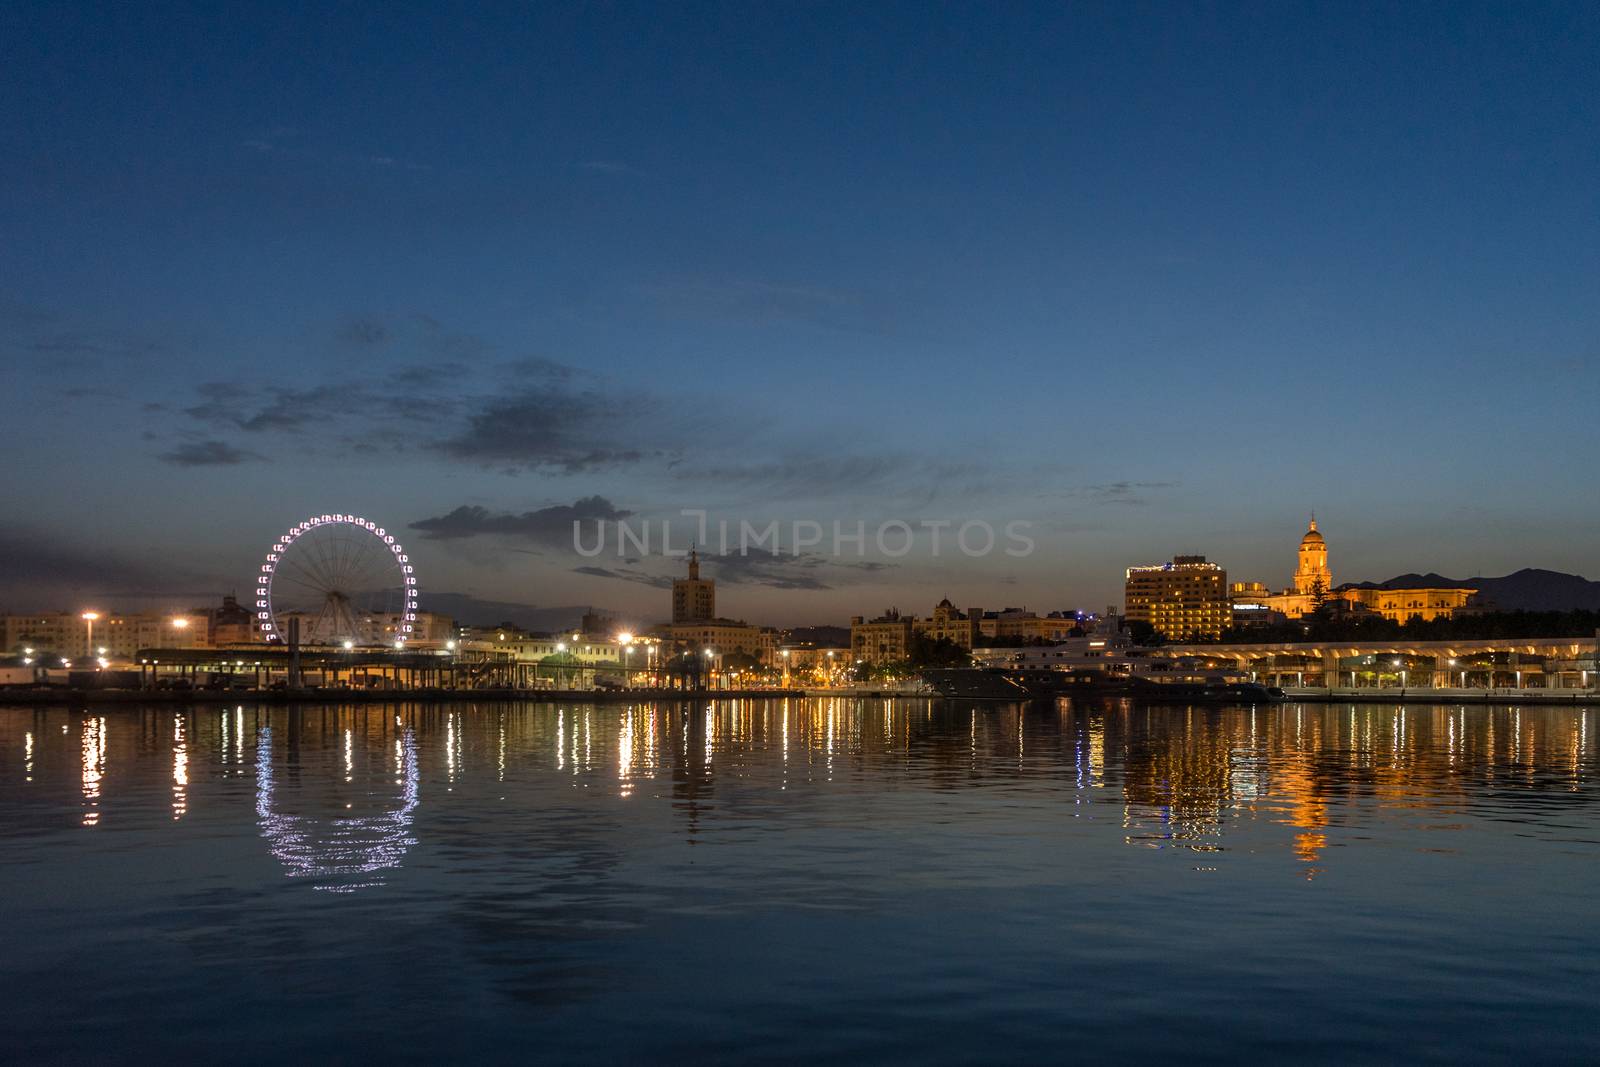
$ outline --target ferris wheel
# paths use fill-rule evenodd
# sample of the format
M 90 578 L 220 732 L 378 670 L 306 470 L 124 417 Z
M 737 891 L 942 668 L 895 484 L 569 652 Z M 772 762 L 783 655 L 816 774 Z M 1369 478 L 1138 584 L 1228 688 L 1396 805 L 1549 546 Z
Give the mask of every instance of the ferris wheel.
M 399 647 L 412 638 L 417 618 L 417 588 L 413 568 L 402 545 L 382 527 L 361 517 L 345 514 L 326 514 L 306 519 L 278 537 L 267 554 L 257 577 L 255 614 L 259 630 L 267 642 L 287 642 L 290 619 L 299 619 L 302 644 L 352 646 L 385 643 Z

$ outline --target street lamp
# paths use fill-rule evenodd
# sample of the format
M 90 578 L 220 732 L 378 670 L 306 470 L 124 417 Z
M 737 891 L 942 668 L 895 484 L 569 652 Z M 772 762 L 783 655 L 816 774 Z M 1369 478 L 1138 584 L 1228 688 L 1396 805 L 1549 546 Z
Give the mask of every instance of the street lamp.
M 633 635 L 626 631 L 618 634 L 618 640 L 622 647 L 622 654 L 624 662 L 623 686 L 628 686 L 631 682 L 630 664 Z
M 94 621 L 100 617 L 98 612 L 92 611 L 85 611 L 80 615 L 86 624 L 86 639 L 85 643 L 86 653 L 94 648 L 92 638 Z

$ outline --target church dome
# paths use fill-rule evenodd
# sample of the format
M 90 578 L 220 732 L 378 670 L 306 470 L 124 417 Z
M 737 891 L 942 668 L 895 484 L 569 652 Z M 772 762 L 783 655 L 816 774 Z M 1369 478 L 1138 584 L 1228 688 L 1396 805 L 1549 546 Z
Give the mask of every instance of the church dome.
M 1302 539 L 1301 546 L 1306 547 L 1316 545 L 1320 546 L 1325 544 L 1325 540 L 1322 534 L 1318 531 L 1314 517 L 1310 522 L 1308 530 Z

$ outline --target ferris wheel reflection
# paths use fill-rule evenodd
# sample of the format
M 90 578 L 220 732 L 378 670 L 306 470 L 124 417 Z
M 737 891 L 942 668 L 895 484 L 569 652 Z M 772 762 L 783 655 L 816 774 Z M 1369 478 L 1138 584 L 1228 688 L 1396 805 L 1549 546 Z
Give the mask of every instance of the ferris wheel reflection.
M 314 879 L 313 889 L 346 894 L 385 884 L 377 873 L 397 867 L 417 840 L 410 832 L 420 793 L 417 747 L 413 731 L 407 727 L 395 741 L 395 783 L 399 788 L 398 807 L 377 814 L 328 818 L 277 811 L 280 802 L 272 757 L 272 727 L 264 726 L 258 731 L 256 761 L 256 815 L 261 834 L 268 842 L 271 853 L 285 866 L 287 877 Z

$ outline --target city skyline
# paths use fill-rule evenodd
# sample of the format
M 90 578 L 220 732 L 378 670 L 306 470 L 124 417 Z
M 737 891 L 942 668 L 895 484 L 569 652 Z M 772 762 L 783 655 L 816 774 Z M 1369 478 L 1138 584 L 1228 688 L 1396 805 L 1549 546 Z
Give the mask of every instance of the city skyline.
M 359 14 L 275 6 L 217 21 L 139 10 L 17 6 L 0 15 L 8 53 L 0 201 L 0 338 L 7 367 L 7 516 L 0 524 L 0 608 L 136 604 L 140 594 L 211 597 L 245 588 L 260 552 L 302 515 L 336 508 L 383 517 L 416 554 L 422 594 L 639 613 L 676 573 L 676 560 L 594 562 L 571 551 L 570 519 L 672 520 L 688 507 L 747 522 L 1027 522 L 1038 549 L 1027 558 L 789 557 L 707 566 L 749 620 L 804 624 L 932 601 L 1098 609 L 1119 599 L 1122 569 L 1194 552 L 1277 586 L 1292 572 L 1281 545 L 1313 509 L 1338 536 L 1343 576 L 1379 580 L 1415 569 L 1464 578 L 1535 566 L 1590 576 L 1600 560 L 1582 535 L 1600 516 L 1580 487 L 1599 436 L 1585 404 L 1596 352 L 1595 71 L 1584 46 L 1593 8 L 1374 10 L 1347 22 L 1320 8 L 940 10 L 890 24 L 842 7 L 783 13 L 716 6 L 656 15 L 650 32 L 600 11 L 485 12 L 377 29 Z M 339 42 L 337 71 L 299 45 Z

